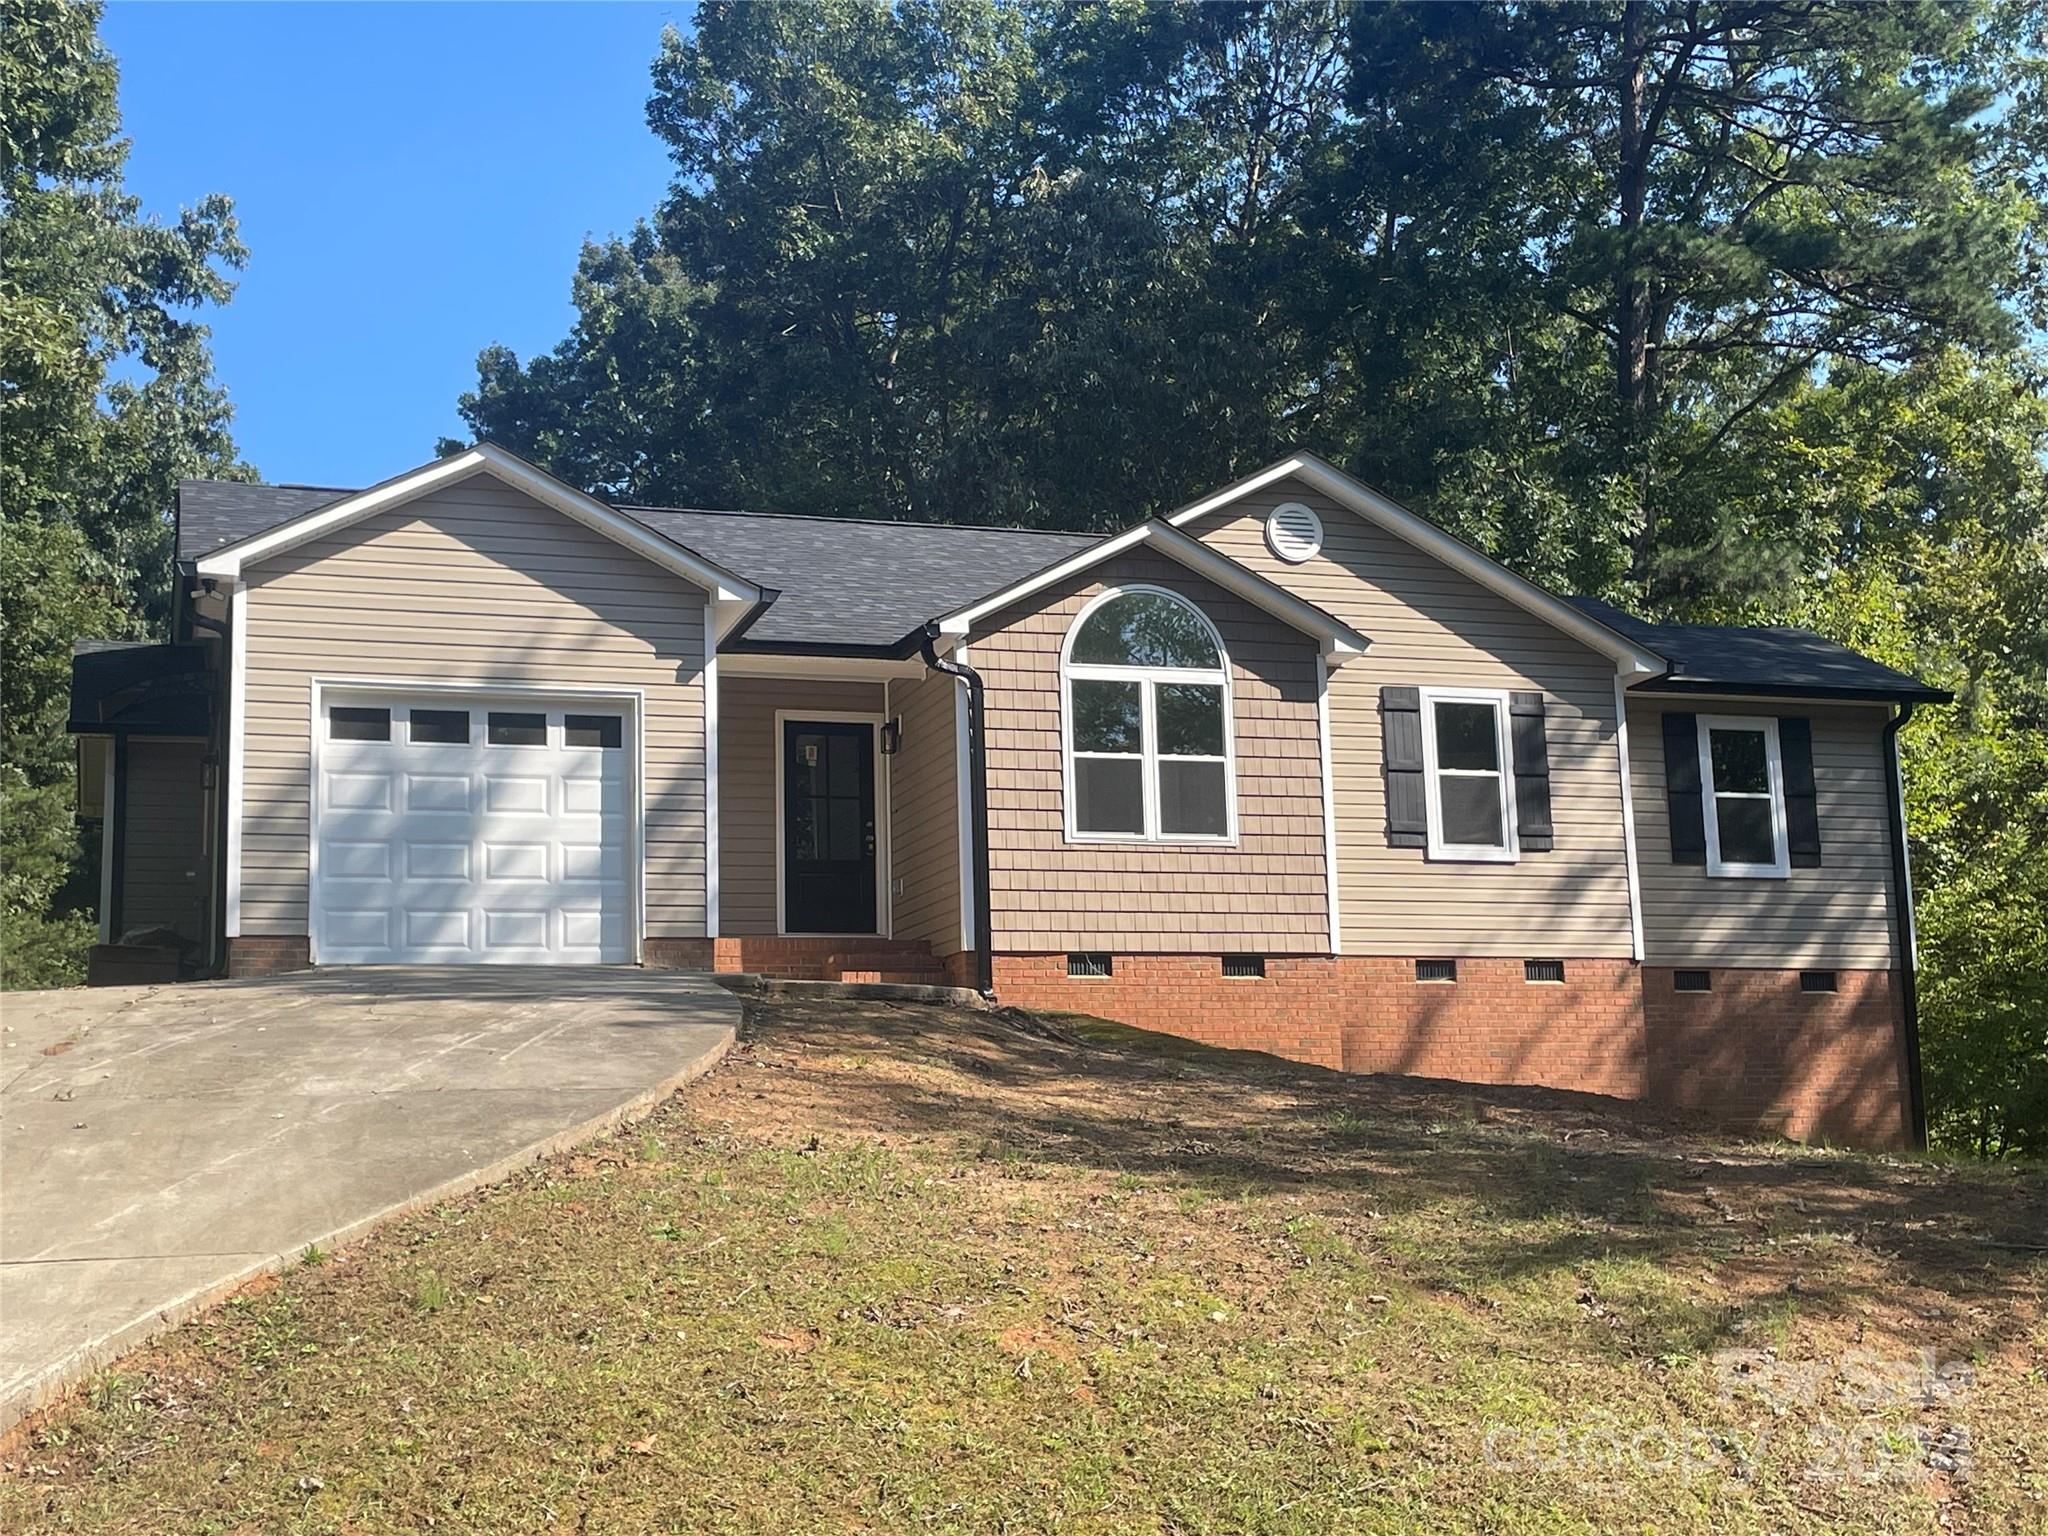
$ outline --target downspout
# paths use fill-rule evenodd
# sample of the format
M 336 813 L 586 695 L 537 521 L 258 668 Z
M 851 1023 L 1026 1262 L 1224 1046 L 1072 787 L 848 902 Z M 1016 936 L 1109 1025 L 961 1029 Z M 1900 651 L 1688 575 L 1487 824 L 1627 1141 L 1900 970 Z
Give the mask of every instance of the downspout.
M 228 962 L 226 934 L 227 879 L 226 828 L 229 811 L 226 760 L 232 698 L 229 669 L 240 662 L 232 653 L 232 627 L 225 621 L 213 619 L 199 612 L 193 599 L 200 594 L 188 593 L 183 607 L 188 624 L 215 635 L 219 641 L 216 700 L 206 756 L 214 775 L 215 807 L 209 842 L 212 893 L 205 975 L 211 979 L 226 975 Z M 204 582 L 204 591 L 211 596 L 216 586 L 210 578 Z
M 1915 940 L 1898 735 L 1914 714 L 1915 705 L 1910 701 L 1903 703 L 1883 731 L 1886 788 L 1891 820 L 1891 865 L 1895 893 L 1894 920 L 1908 1084 L 1909 1134 L 1913 1147 L 1925 1149 L 1928 1137 L 1919 1032 Z
M 968 695 L 968 729 L 971 823 L 971 850 L 974 863 L 974 886 L 977 990 L 986 998 L 993 998 L 993 949 L 990 892 L 988 801 L 984 718 L 985 692 L 983 680 L 971 665 L 939 658 L 935 647 L 940 631 L 936 621 L 927 624 L 920 639 L 920 653 L 927 667 L 965 682 Z

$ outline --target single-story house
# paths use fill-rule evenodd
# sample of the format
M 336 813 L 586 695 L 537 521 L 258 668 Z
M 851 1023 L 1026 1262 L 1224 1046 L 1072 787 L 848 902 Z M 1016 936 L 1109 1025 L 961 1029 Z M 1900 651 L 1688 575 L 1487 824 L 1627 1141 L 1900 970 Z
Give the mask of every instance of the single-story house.
M 80 647 L 72 703 L 85 809 L 103 818 L 106 969 L 142 928 L 176 933 L 190 974 L 242 976 L 332 965 L 621 964 L 832 978 L 950 981 L 1023 1006 L 1074 1010 L 1342 1069 L 1569 1088 L 1683 1106 L 1795 1136 L 1902 1145 L 1920 1136 L 1910 896 L 1895 734 L 1916 703 L 1947 695 L 1801 629 L 1659 626 L 1539 587 L 1311 454 L 1298 453 L 1174 512 L 1108 536 L 609 504 L 487 443 L 362 490 L 194 481 L 179 488 L 174 632 L 168 645 Z

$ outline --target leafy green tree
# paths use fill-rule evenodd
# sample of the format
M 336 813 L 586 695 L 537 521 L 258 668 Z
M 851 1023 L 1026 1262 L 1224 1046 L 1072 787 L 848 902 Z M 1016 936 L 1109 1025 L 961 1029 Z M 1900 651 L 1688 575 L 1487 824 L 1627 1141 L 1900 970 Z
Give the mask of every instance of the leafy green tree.
M 1803 0 L 1623 0 L 1592 5 L 1363 6 L 1354 13 L 1352 103 L 1374 160 L 1413 161 L 1436 175 L 1471 163 L 1512 196 L 1485 265 L 1514 268 L 1541 312 L 1535 368 L 1492 328 L 1509 392 L 1535 393 L 1536 421 L 1557 448 L 1545 468 L 1595 508 L 1628 507 L 1625 575 L 1653 602 L 1784 585 L 1797 545 L 1727 525 L 1718 473 L 1732 462 L 1727 440 L 1754 413 L 1836 366 L 1910 363 L 1948 346 L 2008 351 L 2024 323 L 2039 323 L 2040 123 L 2034 100 L 2039 18 L 2033 7 L 1956 4 L 1835 5 Z M 1390 242 L 1399 245 L 1407 198 L 1380 184 L 1365 189 Z M 1426 216 L 1407 243 L 1435 238 Z
M 191 313 L 233 291 L 227 273 L 245 260 L 227 199 L 207 197 L 170 226 L 147 220 L 120 181 L 127 145 L 119 136 L 116 65 L 97 36 L 99 6 L 60 0 L 5 0 L 0 12 L 0 559 L 6 571 L 0 742 L 1 977 L 7 985 L 42 985 L 75 978 L 89 927 L 76 913 L 51 911 L 78 856 L 67 788 L 71 750 L 64 729 L 71 643 L 83 635 L 143 635 L 162 622 L 168 597 L 169 510 L 177 480 L 192 474 L 242 475 L 228 432 L 229 402 L 212 378 L 204 328 Z

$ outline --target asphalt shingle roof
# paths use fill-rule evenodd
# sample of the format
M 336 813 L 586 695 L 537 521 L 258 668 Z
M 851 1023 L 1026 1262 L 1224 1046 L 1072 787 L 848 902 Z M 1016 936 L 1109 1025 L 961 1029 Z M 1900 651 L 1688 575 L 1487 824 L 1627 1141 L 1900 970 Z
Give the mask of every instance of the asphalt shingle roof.
M 1714 626 L 1661 624 L 1644 621 L 1598 598 L 1572 597 L 1565 600 L 1632 641 L 1666 659 L 1669 673 L 1643 687 L 1779 694 L 1945 701 L 1950 695 L 1801 627 L 1786 626 Z
M 787 514 L 619 506 L 617 510 L 713 562 L 779 595 L 746 633 L 746 642 L 761 645 L 876 647 L 898 646 L 923 622 L 1000 590 L 1099 541 L 1099 536 L 971 526 L 869 521 Z M 1733 627 L 1652 624 L 1593 598 L 1567 599 L 1589 616 L 1670 661 L 1670 671 L 1655 686 L 1788 695 L 1802 693 L 1892 699 L 1947 699 L 1947 694 L 1806 630 L 1787 626 Z M 191 480 L 179 487 L 179 559 L 192 560 L 354 493 L 340 488 Z
M 895 645 L 926 621 L 1031 574 L 1097 542 L 1100 536 L 952 525 L 882 522 L 783 514 L 649 508 L 623 504 L 615 507 L 656 532 L 779 596 L 746 633 L 748 643 L 880 647 Z M 186 480 L 179 488 L 179 559 L 191 560 L 354 493 L 344 489 Z

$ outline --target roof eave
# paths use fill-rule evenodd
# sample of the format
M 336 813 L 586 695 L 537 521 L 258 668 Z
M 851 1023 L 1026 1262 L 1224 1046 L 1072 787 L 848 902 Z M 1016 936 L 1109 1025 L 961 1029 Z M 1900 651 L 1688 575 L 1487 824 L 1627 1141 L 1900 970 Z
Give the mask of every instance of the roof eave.
M 1803 683 L 1753 683 L 1690 677 L 1673 677 L 1667 674 L 1653 677 L 1629 688 L 1633 696 L 1704 695 L 1787 699 L 1791 698 L 1873 703 L 1920 703 L 1943 704 L 1953 702 L 1954 693 L 1915 682 L 1898 685 L 1834 685 Z

